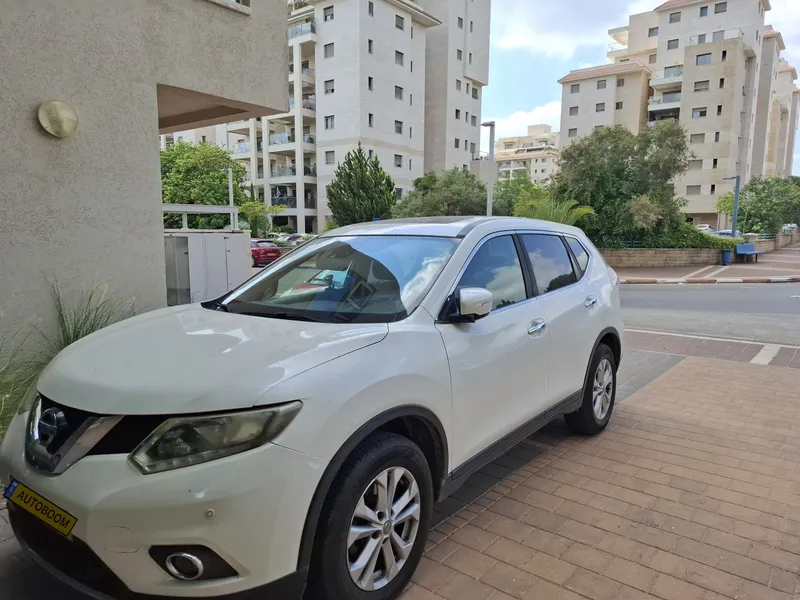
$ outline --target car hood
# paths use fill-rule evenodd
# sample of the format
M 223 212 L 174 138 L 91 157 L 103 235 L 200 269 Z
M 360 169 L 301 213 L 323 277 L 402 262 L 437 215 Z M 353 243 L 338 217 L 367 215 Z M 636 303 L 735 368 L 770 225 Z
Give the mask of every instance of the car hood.
M 341 356 L 381 341 L 389 333 L 387 324 L 328 324 L 238 315 L 191 305 L 159 310 L 132 318 L 104 329 L 73 344 L 61 352 L 44 370 L 38 382 L 38 392 L 57 403 L 95 413 L 108 414 L 183 414 L 250 408 L 271 388 L 296 375 Z

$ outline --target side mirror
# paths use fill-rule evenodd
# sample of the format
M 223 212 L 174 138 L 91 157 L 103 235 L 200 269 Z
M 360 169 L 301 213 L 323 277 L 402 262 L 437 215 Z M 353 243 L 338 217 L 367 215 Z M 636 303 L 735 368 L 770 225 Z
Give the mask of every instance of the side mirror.
M 459 311 L 458 320 L 464 322 L 472 322 L 486 316 L 491 312 L 493 304 L 493 295 L 491 291 L 483 288 L 463 288 L 457 292 L 457 304 Z

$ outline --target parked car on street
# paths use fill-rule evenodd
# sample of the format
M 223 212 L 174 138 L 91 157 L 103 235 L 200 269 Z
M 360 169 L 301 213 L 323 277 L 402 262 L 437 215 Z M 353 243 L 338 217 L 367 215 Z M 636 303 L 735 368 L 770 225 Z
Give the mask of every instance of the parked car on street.
M 710 235 L 721 237 L 734 238 L 742 238 L 743 234 L 738 230 L 734 236 L 733 230 L 728 229 L 726 230 L 719 230 L 714 232 L 710 232 Z
M 714 228 L 712 226 L 705 224 L 698 224 L 700 225 L 696 225 L 696 228 L 701 231 L 708 233 L 714 232 Z
M 443 217 L 366 223 L 327 232 L 285 256 L 234 291 L 209 302 L 157 310 L 118 323 L 69 346 L 46 368 L 10 425 L 0 453 L 0 473 L 13 531 L 38 562 L 63 580 L 98 597 L 131 598 L 194 597 L 365 600 L 393 600 L 401 594 L 422 557 L 435 503 L 453 493 L 477 470 L 561 415 L 572 430 L 589 436 L 604 430 L 613 412 L 622 345 L 618 277 L 580 229 L 549 222 L 503 217 Z
M 270 264 L 281 257 L 281 249 L 274 243 L 264 239 L 251 239 L 251 245 L 252 265 L 256 267 Z

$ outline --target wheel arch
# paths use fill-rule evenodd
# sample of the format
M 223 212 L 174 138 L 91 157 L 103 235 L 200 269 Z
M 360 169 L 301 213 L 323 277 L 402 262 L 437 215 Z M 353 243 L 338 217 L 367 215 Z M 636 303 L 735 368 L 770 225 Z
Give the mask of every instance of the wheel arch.
M 327 466 L 314 493 L 305 521 L 301 538 L 298 562 L 298 570 L 310 566 L 319 520 L 336 478 L 346 460 L 359 445 L 372 434 L 381 431 L 387 431 L 399 434 L 412 440 L 420 447 L 430 466 L 434 490 L 434 498 L 437 499 L 446 477 L 449 463 L 449 452 L 446 434 L 439 418 L 430 410 L 421 406 L 409 405 L 394 408 L 378 415 L 363 425 L 340 447 Z
M 600 344 L 604 344 L 610 347 L 614 355 L 616 366 L 618 369 L 622 355 L 622 347 L 620 334 L 616 328 L 612 327 L 608 327 L 602 330 L 595 341 L 587 363 L 583 389 L 586 389 L 586 385 L 590 376 L 589 372 L 595 352 Z

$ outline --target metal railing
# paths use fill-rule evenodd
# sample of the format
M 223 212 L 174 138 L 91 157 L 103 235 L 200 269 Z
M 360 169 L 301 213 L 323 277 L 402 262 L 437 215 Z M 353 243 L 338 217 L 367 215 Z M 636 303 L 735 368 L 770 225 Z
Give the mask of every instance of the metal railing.
M 296 176 L 296 167 L 293 165 L 279 165 L 271 170 L 271 177 Z
M 315 23 L 303 23 L 288 28 L 288 35 L 289 39 L 312 33 L 316 33 Z
M 664 119 L 658 119 L 653 121 L 649 121 L 648 123 L 648 127 L 652 128 L 656 126 L 658 123 L 664 121 L 677 122 L 680 120 L 677 118 L 666 118 Z
M 304 207 L 307 209 L 316 209 L 317 207 L 317 202 L 316 198 L 305 198 L 304 203 Z
M 314 75 L 314 70 L 308 67 L 301 67 L 301 74 L 306 76 L 313 77 Z M 290 65 L 289 69 L 289 73 L 290 75 L 294 74 L 295 70 L 293 66 Z
M 679 102 L 681 101 L 681 96 L 680 92 L 675 94 L 665 94 L 661 97 L 654 97 L 649 99 L 648 104 L 651 105 L 667 104 Z
M 659 80 L 670 79 L 680 77 L 682 77 L 684 70 L 683 65 L 678 67 L 669 67 L 661 71 L 657 72 L 652 75 L 651 79 L 658 81 Z
M 240 142 L 231 145 L 231 152 L 236 153 L 243 153 L 250 152 L 251 148 L 251 142 Z
M 313 135 L 308 133 L 304 134 L 302 139 L 304 143 L 311 143 L 311 144 L 315 143 L 315 139 Z
M 693 36 L 689 38 L 689 46 L 705 44 L 706 43 L 712 43 L 739 38 L 744 38 L 745 35 L 743 30 L 739 28 L 735 28 L 726 30 L 713 32 L 709 34 L 701 34 L 697 36 Z
M 275 145 L 286 144 L 295 142 L 295 136 L 287 133 L 280 133 L 276 134 L 270 134 L 268 140 L 269 138 L 269 145 Z
M 302 97 L 302 108 L 310 110 L 316 110 L 316 99 L 315 95 L 306 95 Z M 290 98 L 289 105 L 291 111 L 295 108 L 295 98 Z
M 289 208 L 297 208 L 297 198 L 294 196 L 274 196 L 274 194 L 271 198 L 271 204 L 274 206 L 283 206 Z
M 303 175 L 306 176 L 316 176 L 317 174 L 317 168 L 316 164 L 312 165 L 305 165 L 303 168 Z

